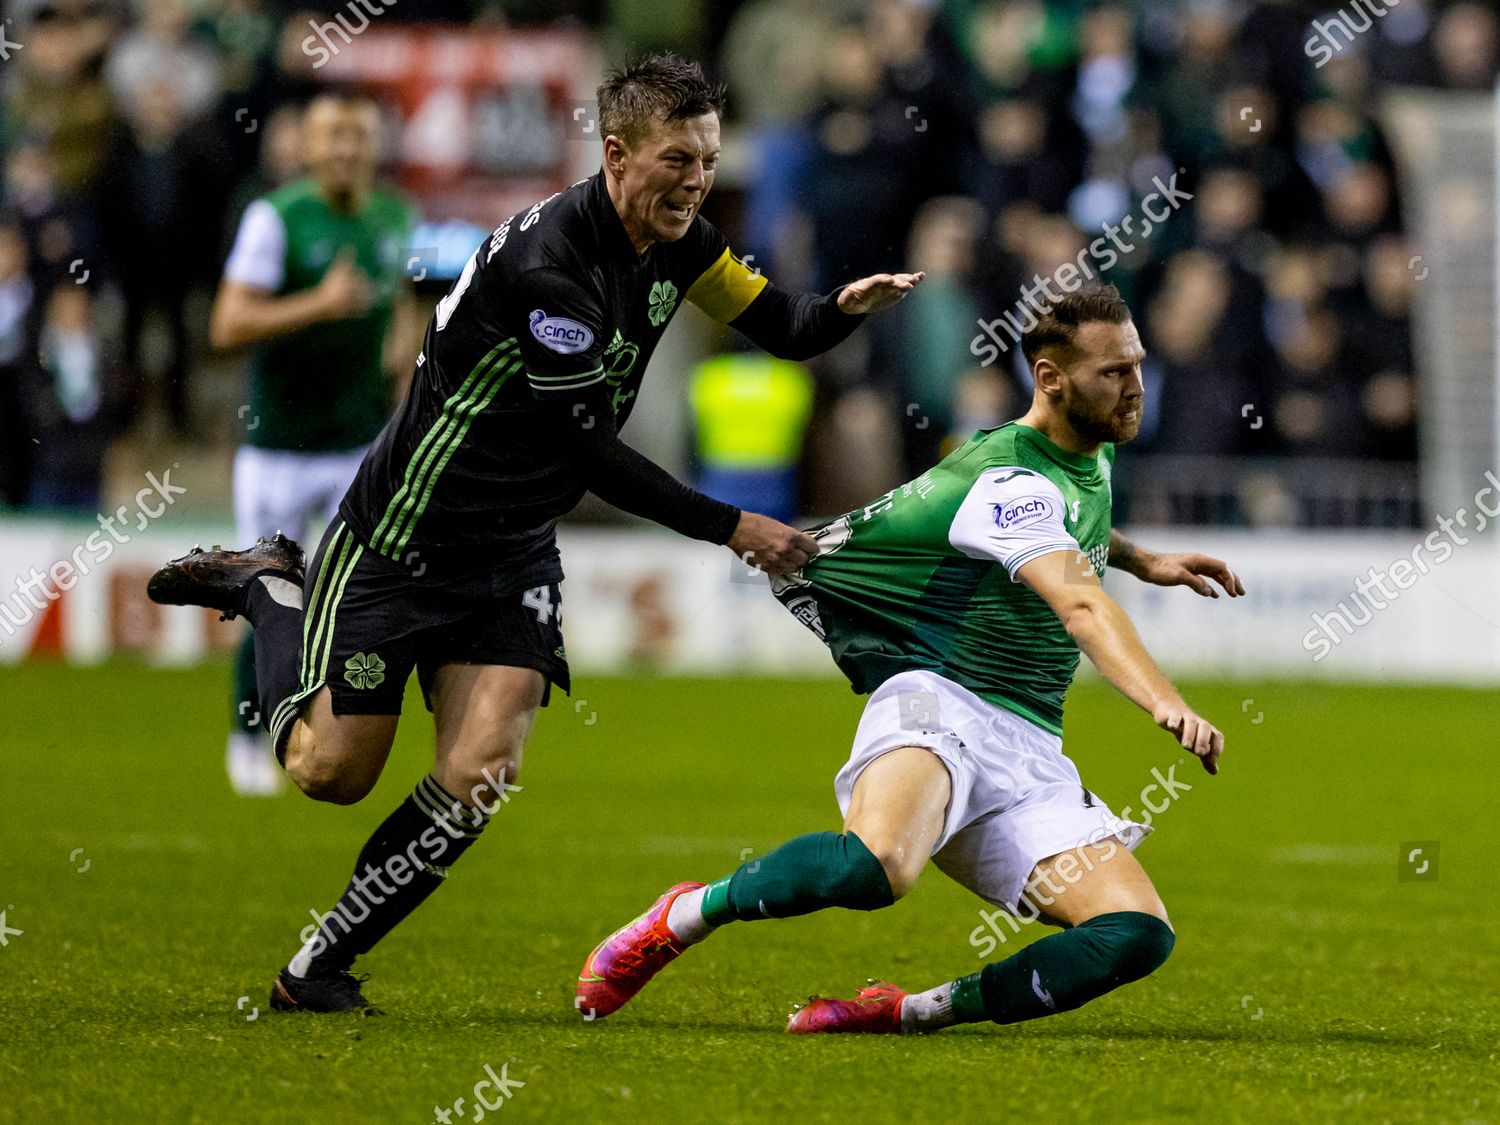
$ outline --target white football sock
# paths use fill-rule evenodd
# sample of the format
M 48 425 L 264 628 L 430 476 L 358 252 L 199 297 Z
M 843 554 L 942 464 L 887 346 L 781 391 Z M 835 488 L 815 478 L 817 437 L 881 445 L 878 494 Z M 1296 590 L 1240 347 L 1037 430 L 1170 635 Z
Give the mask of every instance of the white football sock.
M 952 1001 L 952 983 L 950 982 L 924 992 L 908 994 L 902 1003 L 901 1022 L 903 1033 L 911 1033 L 933 1031 L 953 1025 L 956 1021 L 953 1014 Z
M 282 771 L 271 750 L 269 737 L 259 732 L 252 733 L 236 729 L 229 734 L 226 751 L 226 768 L 234 791 L 240 796 L 268 796 L 278 794 L 282 788 Z
M 301 978 L 305 977 L 311 966 L 314 954 L 318 951 L 318 944 L 321 939 L 321 933 L 315 933 L 299 950 L 290 961 L 286 970 L 293 976 Z
M 682 893 L 671 903 L 667 918 L 667 925 L 679 942 L 687 945 L 702 941 L 716 928 L 703 919 L 702 908 L 706 887 Z

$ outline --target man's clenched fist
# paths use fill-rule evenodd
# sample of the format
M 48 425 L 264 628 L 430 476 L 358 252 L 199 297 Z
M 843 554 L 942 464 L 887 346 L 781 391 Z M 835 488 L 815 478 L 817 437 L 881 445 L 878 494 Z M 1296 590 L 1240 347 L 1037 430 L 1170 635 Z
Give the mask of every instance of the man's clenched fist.
M 782 575 L 793 572 L 817 555 L 819 550 L 817 542 L 806 534 L 790 526 L 765 516 L 742 511 L 736 530 L 727 544 L 746 564 L 771 574 Z

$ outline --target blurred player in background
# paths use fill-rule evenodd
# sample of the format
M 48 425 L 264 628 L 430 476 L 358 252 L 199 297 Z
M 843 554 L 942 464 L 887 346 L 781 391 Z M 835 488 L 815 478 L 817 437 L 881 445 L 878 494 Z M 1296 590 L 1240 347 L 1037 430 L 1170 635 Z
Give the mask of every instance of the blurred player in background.
M 401 263 L 416 218 L 411 204 L 396 193 L 375 187 L 379 122 L 376 105 L 364 100 L 327 93 L 310 102 L 302 123 L 302 147 L 309 174 L 250 203 L 244 212 L 212 312 L 210 334 L 215 346 L 253 345 L 248 403 L 239 411 L 247 435 L 234 460 L 233 495 L 237 537 L 244 542 L 282 531 L 299 540 L 307 534 L 309 517 L 331 520 L 369 445 L 389 417 L 394 405 L 392 370 L 405 370 L 414 355 L 399 355 L 403 317 L 395 314 L 405 302 Z M 236 793 L 262 795 L 278 792 L 282 781 L 258 703 L 252 634 L 247 630 L 236 660 L 226 764 Z
M 1062 752 L 1063 703 L 1082 650 L 1107 679 L 1215 774 L 1224 736 L 1190 708 L 1151 660 L 1130 621 L 1099 583 L 1107 564 L 1159 585 L 1185 585 L 1214 597 L 1207 575 L 1236 597 L 1244 588 L 1224 563 L 1202 555 L 1158 555 L 1138 549 L 1111 527 L 1111 471 L 1116 443 L 1132 439 L 1140 428 L 1144 349 L 1117 289 L 1095 285 L 1064 296 L 1021 341 L 1036 384 L 1031 410 L 1018 421 L 979 433 L 922 477 L 812 532 L 821 549 L 813 562 L 773 585 L 784 604 L 825 642 L 857 692 L 870 694 L 848 762 L 835 780 L 845 831 L 802 835 L 712 884 L 678 883 L 641 916 L 596 946 L 580 976 L 576 1004 L 589 1017 L 614 1012 L 686 948 L 730 921 L 797 916 L 834 906 L 865 910 L 889 906 L 913 886 L 928 860 L 991 904 L 1019 913 L 1026 905 L 1063 930 L 982 971 L 916 995 L 876 983 L 851 1000 L 815 999 L 791 1017 L 791 1032 L 917 1032 L 988 1019 L 1007 1024 L 1069 1010 L 1151 972 L 1166 959 L 1175 941 L 1165 908 L 1132 850 L 1150 829 L 1115 815 L 1082 784 L 1076 766 Z
M 159 569 L 147 589 L 159 603 L 204 605 L 249 617 L 255 627 L 257 679 L 278 755 L 305 794 L 348 805 L 373 789 L 390 753 L 409 677 L 415 669 L 435 726 L 434 767 L 370 837 L 341 898 L 276 977 L 270 1003 L 276 1010 L 361 1011 L 369 1008 L 351 964 L 426 900 L 480 835 L 513 784 L 532 725 L 554 686 L 570 687 L 561 623 L 561 564 L 554 525 L 586 492 L 689 537 L 726 546 L 773 574 L 807 563 L 817 543 L 789 525 L 717 500 L 686 486 L 621 440 L 651 356 L 684 300 L 778 356 L 807 359 L 845 340 L 869 313 L 892 306 L 921 281 L 922 274 L 872 274 L 823 295 L 786 292 L 748 268 L 700 211 L 718 169 L 723 94 L 688 60 L 662 55 L 616 72 L 599 88 L 601 171 L 507 219 L 473 255 L 430 321 L 409 394 L 364 460 L 308 570 L 298 546 L 281 535 L 242 551 L 196 551 Z

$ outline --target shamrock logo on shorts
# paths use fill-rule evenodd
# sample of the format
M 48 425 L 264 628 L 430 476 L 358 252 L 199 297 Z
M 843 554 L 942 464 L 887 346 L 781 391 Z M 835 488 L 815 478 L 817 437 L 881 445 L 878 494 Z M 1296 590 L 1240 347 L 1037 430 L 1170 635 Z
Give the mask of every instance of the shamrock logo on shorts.
M 659 326 L 666 321 L 674 309 L 677 299 L 677 288 L 671 281 L 653 282 L 648 299 L 648 320 L 654 326 Z
M 375 652 L 369 653 L 357 653 L 346 661 L 345 679 L 355 690 L 368 690 L 379 686 L 384 680 L 385 663 Z

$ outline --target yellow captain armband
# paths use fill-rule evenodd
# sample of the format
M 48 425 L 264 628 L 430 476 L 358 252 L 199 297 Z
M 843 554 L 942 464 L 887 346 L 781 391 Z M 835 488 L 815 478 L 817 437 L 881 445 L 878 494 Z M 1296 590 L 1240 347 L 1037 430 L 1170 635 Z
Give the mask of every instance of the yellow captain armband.
M 726 248 L 715 262 L 701 274 L 688 290 L 686 298 L 715 320 L 726 324 L 739 316 L 764 288 L 768 281 L 756 271 L 752 270 Z

